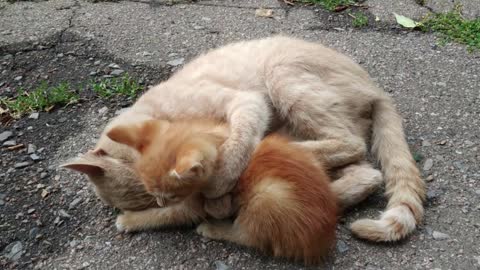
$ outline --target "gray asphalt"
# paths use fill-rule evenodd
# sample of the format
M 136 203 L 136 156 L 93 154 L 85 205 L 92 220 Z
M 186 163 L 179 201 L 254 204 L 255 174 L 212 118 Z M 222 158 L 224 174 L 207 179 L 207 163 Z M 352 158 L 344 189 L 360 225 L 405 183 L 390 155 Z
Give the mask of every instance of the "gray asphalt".
M 96 3 L 68 0 L 34 2 L 0 3 L 0 47 L 11 50 L 20 44 L 24 47 L 55 43 L 62 35 L 71 34 L 82 40 L 91 40 L 115 59 L 129 64 L 149 66 L 153 69 L 174 70 L 167 62 L 183 58 L 187 61 L 200 52 L 233 41 L 267 36 L 278 32 L 324 43 L 352 57 L 368 70 L 377 83 L 393 96 L 399 110 L 405 119 L 405 128 L 412 151 L 423 156 L 419 164 L 428 183 L 429 193 L 424 224 L 410 237 L 400 243 L 377 245 L 358 240 L 349 235 L 347 224 L 360 217 L 377 217 L 387 203 L 380 192 L 348 213 L 339 225 L 337 250 L 326 268 L 335 269 L 480 269 L 480 172 L 479 168 L 480 92 L 480 52 L 469 53 L 465 47 L 457 44 L 438 45 L 438 38 L 432 34 L 402 30 L 396 27 L 392 11 L 418 20 L 430 10 L 439 11 L 451 8 L 451 1 L 427 1 L 427 7 L 420 7 L 414 0 L 392 1 L 370 0 L 365 2 L 370 21 L 381 20 L 374 25 L 363 29 L 351 28 L 348 15 L 338 16 L 314 7 L 290 7 L 281 1 L 268 0 L 210 1 L 184 2 L 169 5 L 169 1 L 151 1 L 145 0 Z M 261 256 L 250 250 L 225 243 L 203 240 L 188 229 L 140 233 L 132 235 L 117 235 L 113 225 L 113 217 L 97 202 L 82 176 L 59 170 L 60 185 L 77 193 L 92 206 L 84 209 L 86 213 L 79 227 L 63 227 L 71 232 L 62 251 L 52 254 L 34 264 L 41 269 L 216 269 L 215 261 L 221 261 L 233 269 L 305 269 L 300 265 Z M 97 108 L 93 106 L 83 117 L 83 129 L 67 135 L 49 164 L 57 165 L 92 146 L 106 119 L 97 117 Z M 480 0 L 465 1 L 456 1 L 465 5 L 466 16 L 473 18 L 480 15 Z M 274 18 L 255 17 L 255 10 L 260 7 L 272 8 Z M 438 232 L 448 234 L 448 239 L 440 239 Z M 70 244 L 73 238 L 76 244 Z

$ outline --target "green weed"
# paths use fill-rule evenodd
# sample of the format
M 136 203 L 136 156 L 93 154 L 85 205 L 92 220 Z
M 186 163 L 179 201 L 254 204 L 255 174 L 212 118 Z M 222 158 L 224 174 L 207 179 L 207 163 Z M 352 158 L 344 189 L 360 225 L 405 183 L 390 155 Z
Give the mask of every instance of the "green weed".
M 363 27 L 368 25 L 368 17 L 365 15 L 359 12 L 350 15 L 354 18 L 353 19 L 352 24 L 353 26 L 358 28 Z
M 54 87 L 49 87 L 46 82 L 42 82 L 34 91 L 28 92 L 20 88 L 17 91 L 17 96 L 14 98 L 0 98 L 0 105 L 5 108 L 12 116 L 17 117 L 29 112 L 44 110 L 56 105 L 66 105 L 78 101 L 78 95 L 71 90 L 68 83 L 61 83 Z
M 351 5 L 355 3 L 355 1 L 351 0 L 302 0 L 299 2 L 307 3 L 318 4 L 330 11 L 334 11 L 338 6 L 346 6 Z
M 104 98 L 107 98 L 113 96 L 119 95 L 131 97 L 135 97 L 137 93 L 141 91 L 144 88 L 134 80 L 127 74 L 120 78 L 112 78 L 104 79 L 98 82 L 91 81 L 91 86 L 93 91 L 98 95 Z
M 468 20 L 463 17 L 461 13 L 461 6 L 457 5 L 452 11 L 446 13 L 432 14 L 427 15 L 422 21 L 421 29 L 424 31 L 440 32 L 441 42 L 443 44 L 454 41 L 458 43 L 467 45 L 468 49 L 471 50 L 480 49 L 480 17 L 473 20 Z

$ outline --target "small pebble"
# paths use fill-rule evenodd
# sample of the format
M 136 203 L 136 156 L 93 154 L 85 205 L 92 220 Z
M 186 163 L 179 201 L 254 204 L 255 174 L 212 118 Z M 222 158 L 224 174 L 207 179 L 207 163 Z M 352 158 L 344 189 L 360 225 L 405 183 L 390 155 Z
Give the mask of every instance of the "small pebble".
M 62 209 L 58 211 L 59 216 L 66 218 L 70 218 L 72 216 L 66 212 L 66 211 Z
M 6 140 L 12 136 L 13 134 L 13 132 L 9 131 L 5 131 L 1 133 L 0 134 L 0 142 L 2 142 Z
M 31 113 L 28 118 L 33 119 L 38 119 L 39 117 L 39 113 L 37 112 L 33 112 L 35 113 Z
M 106 113 L 107 111 L 108 113 L 108 107 L 105 106 L 103 107 L 102 108 L 98 110 L 98 113 L 102 115 Z
M 40 158 L 37 154 L 31 154 L 30 157 L 33 161 L 37 161 L 41 159 Z
M 432 235 L 435 240 L 442 240 L 449 239 L 450 237 L 449 235 L 441 232 L 435 231 L 433 231 Z
M 7 252 L 3 255 L 7 258 L 13 261 L 18 261 L 21 257 L 23 253 L 23 244 L 19 241 L 17 241 L 10 244 L 4 249 Z
M 37 149 L 35 145 L 33 144 L 28 144 L 27 150 L 27 154 L 33 154 L 36 150 Z
M 16 163 L 14 164 L 14 168 L 23 168 L 28 166 L 31 165 L 29 162 L 18 162 L 20 163 Z
M 29 238 L 32 239 L 36 238 L 37 234 L 38 236 L 39 228 L 37 227 L 32 227 L 34 228 L 30 229 L 29 234 Z
M 18 76 L 14 78 L 15 81 L 19 81 L 22 80 L 23 76 Z
M 231 268 L 223 262 L 218 260 L 214 262 L 215 268 L 215 270 L 230 270 Z
M 76 207 L 82 200 L 81 198 L 77 198 L 73 200 L 69 205 L 69 209 L 72 209 Z
M 167 62 L 168 65 L 173 66 L 175 67 L 183 64 L 185 60 L 184 58 L 178 58 Z
M 431 146 L 431 143 L 429 141 L 425 140 L 422 141 L 422 145 L 423 147 L 427 147 Z
M 69 246 L 72 248 L 75 248 L 79 243 L 79 241 L 75 240 L 73 240 L 69 242 Z
M 338 240 L 336 246 L 338 251 L 343 254 L 344 253 L 348 251 L 349 249 L 348 245 L 343 241 L 342 240 Z
M 429 171 L 432 168 L 433 164 L 433 160 L 431 159 L 427 159 L 424 164 L 423 166 L 423 170 L 425 171 Z
M 111 70 L 110 75 L 114 76 L 118 76 L 124 73 L 125 71 L 121 69 L 116 69 L 112 71 Z
M 5 141 L 3 144 L 3 146 L 6 146 L 7 147 L 16 145 L 16 141 L 14 140 L 7 140 L 9 141 Z

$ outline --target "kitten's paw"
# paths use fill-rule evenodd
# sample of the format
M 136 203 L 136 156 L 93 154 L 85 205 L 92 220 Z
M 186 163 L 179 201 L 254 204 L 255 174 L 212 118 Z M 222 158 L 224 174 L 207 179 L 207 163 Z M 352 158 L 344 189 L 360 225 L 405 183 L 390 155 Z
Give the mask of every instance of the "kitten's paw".
M 213 236 L 212 227 L 211 225 L 205 222 L 199 225 L 196 230 L 197 234 L 198 234 L 204 237 L 209 238 L 214 238 Z
M 118 232 L 125 232 L 127 233 L 132 231 L 132 230 L 128 225 L 128 216 L 124 214 L 117 216 L 115 224 L 116 228 Z

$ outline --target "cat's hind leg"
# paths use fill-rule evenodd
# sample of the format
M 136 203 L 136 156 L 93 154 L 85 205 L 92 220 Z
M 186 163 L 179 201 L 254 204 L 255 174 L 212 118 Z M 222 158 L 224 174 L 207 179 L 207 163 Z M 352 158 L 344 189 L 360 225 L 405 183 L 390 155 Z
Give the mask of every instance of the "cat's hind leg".
M 322 160 L 327 168 L 340 167 L 364 160 L 367 149 L 365 141 L 362 137 L 362 129 L 356 129 L 360 120 L 352 119 L 353 115 L 360 115 L 365 104 L 369 101 L 359 93 L 355 101 L 347 101 L 337 93 L 336 88 L 324 82 L 318 75 L 287 66 L 285 67 L 277 67 L 270 75 L 267 86 L 273 106 L 281 118 L 285 119 L 291 135 L 304 141 L 294 142 L 315 154 L 319 160 Z
M 372 165 L 366 162 L 363 162 L 358 164 L 353 164 L 339 170 L 339 178 L 332 182 L 330 185 L 338 200 L 339 208 L 343 210 L 359 203 L 379 188 L 383 181 L 382 173 L 378 170 L 373 168 Z

